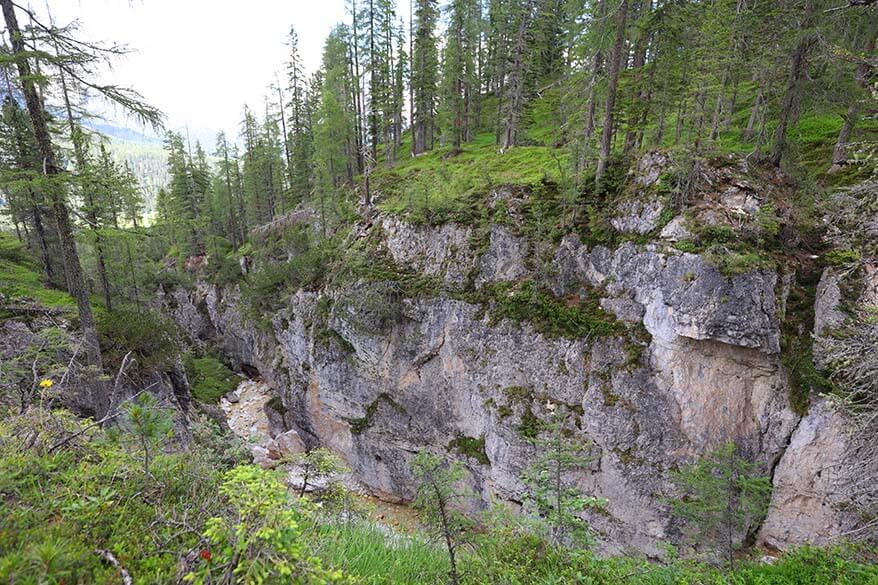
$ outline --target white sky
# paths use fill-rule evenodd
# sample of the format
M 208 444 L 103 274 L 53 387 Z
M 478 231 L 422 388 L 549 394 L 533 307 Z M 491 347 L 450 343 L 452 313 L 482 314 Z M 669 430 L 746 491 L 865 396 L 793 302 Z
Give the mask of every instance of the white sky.
M 346 19 L 343 0 L 48 0 L 57 25 L 79 18 L 84 37 L 128 44 L 135 53 L 119 60 L 106 79 L 135 89 L 167 114 L 169 128 L 188 126 L 200 135 L 222 129 L 235 137 L 244 103 L 259 112 L 264 106 L 263 99 L 276 73 L 283 75 L 287 51 L 285 44 L 290 25 L 296 26 L 300 41 L 300 49 L 309 74 L 319 65 L 324 39 L 335 24 Z M 29 0 L 33 7 L 43 13 L 46 0 Z M 408 1 L 402 0 L 401 4 L 407 19 Z

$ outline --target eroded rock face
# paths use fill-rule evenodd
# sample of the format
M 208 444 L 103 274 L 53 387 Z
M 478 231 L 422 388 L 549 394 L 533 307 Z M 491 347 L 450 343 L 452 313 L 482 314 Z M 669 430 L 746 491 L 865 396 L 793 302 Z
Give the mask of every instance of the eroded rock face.
M 825 545 L 842 536 L 853 520 L 840 510 L 842 487 L 846 482 L 845 472 L 846 434 L 849 424 L 828 399 L 822 398 L 814 401 L 792 435 L 787 450 L 774 471 L 772 500 L 769 512 L 758 536 L 759 541 L 769 547 L 782 550 L 802 544 Z
M 590 517 L 606 552 L 635 550 L 661 557 L 663 541 L 679 542 L 680 528 L 665 503 L 676 493 L 667 473 L 732 440 L 768 471 L 782 458 L 798 418 L 787 405 L 788 381 L 778 358 L 780 331 L 776 274 L 763 271 L 727 278 L 695 256 L 655 245 L 587 248 L 573 235 L 560 242 L 554 257 L 551 287 L 560 297 L 600 293 L 602 306 L 628 325 L 628 334 L 572 339 L 546 337 L 525 323 L 493 322 L 483 307 L 442 295 L 402 300 L 401 317 L 389 324 L 366 326 L 355 297 L 331 290 L 320 293 L 334 300 L 328 316 L 317 317 L 318 294 L 300 291 L 262 328 L 242 317 L 236 291 L 200 286 L 206 314 L 223 349 L 239 363 L 253 365 L 281 398 L 289 414 L 284 419 L 308 447 L 319 443 L 343 455 L 361 483 L 384 499 L 406 501 L 415 493 L 408 461 L 422 449 L 463 459 L 472 473 L 472 486 L 482 505 L 492 496 L 520 503 L 526 494 L 520 477 L 536 455 L 525 435 L 533 420 L 547 417 L 547 402 L 567 409 L 577 438 L 593 444 L 594 463 L 577 475 L 582 490 L 609 500 L 608 512 Z M 411 227 L 395 219 L 381 221 L 385 244 L 398 262 L 455 285 L 477 270 L 475 284 L 534 277 L 527 268 L 528 244 L 500 226 L 492 229 L 486 252 L 475 255 L 468 229 L 448 224 L 439 228 Z M 458 453 L 455 438 L 471 437 L 479 452 Z M 787 509 L 779 500 L 772 508 L 782 517 Z
M 506 281 L 513 281 L 526 276 L 528 271 L 524 265 L 529 252 L 527 244 L 523 240 L 512 235 L 506 227 L 493 225 L 491 228 L 488 247 L 479 259 L 479 275 L 475 284 L 479 286 L 487 282 Z
M 831 269 L 827 269 L 823 273 L 817 287 L 815 297 L 815 311 L 814 332 L 816 336 L 821 336 L 831 334 L 833 330 L 841 326 L 847 317 L 840 307 L 842 297 L 840 285 L 842 279 Z
M 616 207 L 615 213 L 610 222 L 615 229 L 621 232 L 628 232 L 640 234 L 649 233 L 658 227 L 658 221 L 664 208 L 664 202 L 658 199 L 646 200 L 639 198 L 632 198 L 621 201 Z
M 426 226 L 414 226 L 394 217 L 385 217 L 381 221 L 384 237 L 384 242 L 396 262 L 414 269 L 428 276 L 441 276 L 448 284 L 463 285 L 468 273 L 468 266 L 473 260 L 474 256 L 470 249 L 471 229 L 451 223 L 445 224 L 437 229 Z
M 777 276 L 774 272 L 757 271 L 727 279 L 716 269 L 707 265 L 699 255 L 674 252 L 665 252 L 657 245 L 637 246 L 627 243 L 613 251 L 603 247 L 589 249 L 581 244 L 577 236 L 567 236 L 562 241 L 554 258 L 558 275 L 555 285 L 556 292 L 563 294 L 586 285 L 603 287 L 609 298 L 632 300 L 644 309 L 643 324 L 652 336 L 664 340 L 682 337 L 699 340 L 712 340 L 740 347 L 757 349 L 764 353 L 775 354 L 779 352 L 780 328 L 775 290 Z

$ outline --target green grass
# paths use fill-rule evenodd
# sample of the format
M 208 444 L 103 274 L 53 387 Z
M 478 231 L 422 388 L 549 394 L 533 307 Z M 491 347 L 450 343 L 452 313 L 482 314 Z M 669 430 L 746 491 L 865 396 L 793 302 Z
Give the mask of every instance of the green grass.
M 544 146 L 518 146 L 502 154 L 498 152 L 493 132 L 485 132 L 476 136 L 473 142 L 464 144 L 459 154 L 450 157 L 448 148 L 437 148 L 417 157 L 401 158 L 393 167 L 379 166 L 372 177 L 374 189 L 379 196 L 378 207 L 384 211 L 398 214 L 411 213 L 415 218 L 437 223 L 451 219 L 464 220 L 478 213 L 485 202 L 484 197 L 492 188 L 507 185 L 536 189 L 547 181 L 558 182 L 569 165 L 569 155 L 566 151 Z
M 0 233 L 0 295 L 5 296 L 10 300 L 25 299 L 32 299 L 44 307 L 59 309 L 75 308 L 75 303 L 72 297 L 65 292 L 50 288 L 46 284 L 44 276 L 25 248 L 13 237 L 7 234 Z M 0 318 L 4 317 L 4 312 L 0 312 Z
M 317 554 L 328 564 L 360 578 L 362 582 L 370 585 L 421 584 L 442 584 L 447 583 L 448 559 L 444 551 L 435 544 L 425 539 L 390 534 L 377 526 L 357 522 L 343 524 L 319 526 L 315 540 Z

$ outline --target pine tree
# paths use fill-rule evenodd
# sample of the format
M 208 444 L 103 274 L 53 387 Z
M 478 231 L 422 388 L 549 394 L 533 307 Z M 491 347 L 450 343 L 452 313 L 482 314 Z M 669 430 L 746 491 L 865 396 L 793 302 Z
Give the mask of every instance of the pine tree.
M 583 543 L 588 539 L 588 528 L 578 514 L 587 509 L 601 509 L 605 504 L 602 500 L 583 494 L 570 475 L 583 469 L 594 459 L 590 452 L 592 444 L 576 439 L 575 430 L 568 429 L 567 423 L 568 415 L 564 407 L 549 402 L 546 406 L 550 413 L 550 420 L 539 435 L 531 441 L 538 450 L 537 457 L 524 475 L 524 480 L 530 489 L 530 496 L 535 503 L 536 511 L 549 525 L 552 539 L 557 545 L 572 540 Z
M 298 37 L 296 31 L 291 28 L 288 42 L 290 54 L 287 64 L 287 92 L 289 96 L 288 108 L 290 112 L 290 123 L 289 134 L 284 136 L 285 144 L 289 144 L 288 164 L 290 184 L 293 206 L 308 198 L 312 188 L 311 161 L 313 147 L 312 140 L 312 131 L 306 103 L 308 88 L 305 78 L 305 74 L 298 48 Z
M 608 84 L 604 119 L 600 145 L 600 151 L 595 176 L 597 190 L 601 191 L 603 179 L 608 167 L 614 131 L 614 118 L 618 84 L 623 57 L 624 46 L 627 34 L 628 0 L 620 0 L 618 7 L 617 23 L 612 54 L 609 61 Z
M 18 78 L 25 100 L 39 154 L 42 159 L 47 188 L 61 247 L 68 289 L 76 301 L 84 339 L 84 352 L 90 364 L 100 371 L 103 367 L 100 347 L 94 318 L 83 276 L 67 205 L 65 190 L 47 123 L 47 114 L 36 88 L 28 55 L 12 1 L 0 0 L 5 22 L 11 41 L 13 56 L 19 74 Z M 102 415 L 108 407 L 105 397 L 101 396 L 94 401 L 96 410 Z
M 450 584 L 457 585 L 460 581 L 460 574 L 458 568 L 458 550 L 462 543 L 463 532 L 469 525 L 467 518 L 455 508 L 456 501 L 466 496 L 468 492 L 462 484 L 466 472 L 458 461 L 447 462 L 436 456 L 425 452 L 420 452 L 412 462 L 412 472 L 418 482 L 417 498 L 414 503 L 415 507 L 427 513 L 431 523 L 439 533 L 445 544 L 450 564 Z
M 412 152 L 416 155 L 433 148 L 438 80 L 438 49 L 435 33 L 439 12 L 436 0 L 416 0 L 415 17 L 416 26 L 414 43 L 411 79 L 414 98 L 414 118 L 412 122 L 413 139 L 412 144 Z
M 529 62 L 528 55 L 532 21 L 537 4 L 537 0 L 524 0 L 513 8 L 515 28 L 504 94 L 501 100 L 502 122 L 502 137 L 499 144 L 501 152 L 505 152 L 517 143 L 521 115 L 525 98 Z
M 730 442 L 674 475 L 674 479 L 684 496 L 673 501 L 673 509 L 682 518 L 687 521 L 695 536 L 714 542 L 722 542 L 730 566 L 734 566 L 734 553 L 736 549 L 736 539 L 762 519 L 767 510 L 771 491 L 770 478 L 759 474 L 758 466 L 741 456 L 736 445 Z

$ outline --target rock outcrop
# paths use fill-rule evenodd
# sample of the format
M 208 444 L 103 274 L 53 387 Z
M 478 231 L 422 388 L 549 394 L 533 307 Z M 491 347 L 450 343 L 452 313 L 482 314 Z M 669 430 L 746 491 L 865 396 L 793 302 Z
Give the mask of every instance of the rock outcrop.
M 825 401 L 818 401 L 804 419 L 789 407 L 790 380 L 781 360 L 781 330 L 792 276 L 758 268 L 729 276 L 699 254 L 682 252 L 670 244 L 692 236 L 681 215 L 660 226 L 663 207 L 631 200 L 616 209 L 618 230 L 658 236 L 649 244 L 624 243 L 614 248 L 585 245 L 577 235 L 567 235 L 548 253 L 515 230 L 515 209 L 522 208 L 520 196 L 505 207 L 510 215 L 502 224 L 478 227 L 449 223 L 439 226 L 412 225 L 397 217 L 379 216 L 357 234 L 358 241 L 371 241 L 392 264 L 437 283 L 414 294 L 385 295 L 364 280 L 293 293 L 282 308 L 257 322 L 247 319 L 236 287 L 220 288 L 202 283 L 186 296 L 174 291 L 166 306 L 193 335 L 212 339 L 238 367 L 255 369 L 284 402 L 284 424 L 299 435 L 305 447 L 323 445 L 344 456 L 356 479 L 373 494 L 390 501 L 408 501 L 415 493 L 408 462 L 424 449 L 464 460 L 470 471 L 476 507 L 496 498 L 518 506 L 527 496 L 521 476 L 536 456 L 531 438 L 536 422 L 549 417 L 548 404 L 565 409 L 572 434 L 592 450 L 593 462 L 575 477 L 582 491 L 608 500 L 607 510 L 588 515 L 606 553 L 634 551 L 662 557 L 665 542 L 683 543 L 681 528 L 667 504 L 678 495 L 670 473 L 731 441 L 773 479 L 776 490 L 758 539 L 778 550 L 806 542 L 824 542 L 841 533 L 845 522 L 831 495 L 835 479 L 825 471 L 844 449 L 843 422 Z M 706 222 L 731 228 L 745 216 L 752 221 L 768 199 L 742 177 L 746 169 L 728 164 L 707 177 L 720 191 L 692 208 Z M 614 325 L 566 335 L 539 325 L 539 318 L 517 313 L 514 319 L 494 310 L 525 281 L 551 292 L 552 311 L 581 306 L 602 313 L 583 317 Z M 654 189 L 662 180 L 663 158 L 644 162 L 634 183 L 638 190 Z M 825 306 L 817 323 L 832 322 L 833 285 L 827 276 L 817 297 Z M 496 205 L 505 195 L 498 191 L 488 202 Z M 374 305 L 387 317 L 376 318 Z
M 269 328 L 244 319 L 236 290 L 200 285 L 189 306 L 176 294 L 174 313 L 194 331 L 214 331 L 223 350 L 239 364 L 254 367 L 280 396 L 289 414 L 289 423 L 308 444 L 322 444 L 343 455 L 359 481 L 383 499 L 406 501 L 414 494 L 408 462 L 419 450 L 428 449 L 462 457 L 471 469 L 474 489 L 486 503 L 490 497 L 521 503 L 525 490 L 520 477 L 535 455 L 525 431 L 528 421 L 546 417 L 545 403 L 565 405 L 575 420 L 577 437 L 594 445 L 595 462 L 578 479 L 584 490 L 609 501 L 607 512 L 588 519 L 603 537 L 603 549 L 609 552 L 635 549 L 659 557 L 663 541 L 677 541 L 680 532 L 665 503 L 675 493 L 668 472 L 731 440 L 770 470 L 782 457 L 799 418 L 787 407 L 787 379 L 779 360 L 777 275 L 760 271 L 728 279 L 698 257 L 655 245 L 589 249 L 570 236 L 557 247 L 553 287 L 558 296 L 600 294 L 602 305 L 627 325 L 628 333 L 571 339 L 548 337 L 525 322 L 494 321 L 481 306 L 443 294 L 402 300 L 401 319 L 382 328 L 363 327 L 356 303 L 337 300 L 323 320 L 315 316 L 319 295 L 300 291 L 291 297 L 288 306 L 271 317 Z M 466 245 L 465 228 L 445 227 L 434 232 L 406 227 L 396 220 L 384 224 L 388 249 L 396 261 L 455 284 L 475 268 L 480 283 L 530 277 L 520 257 L 527 244 L 504 230 L 492 230 L 488 252 L 476 257 Z M 423 250 L 444 250 L 445 256 L 412 255 L 414 247 L 400 242 L 421 238 Z M 481 452 L 457 453 L 455 438 L 469 437 Z M 191 311 L 200 305 L 208 323 L 200 324 Z M 338 299 L 338 291 L 326 290 L 324 297 Z

